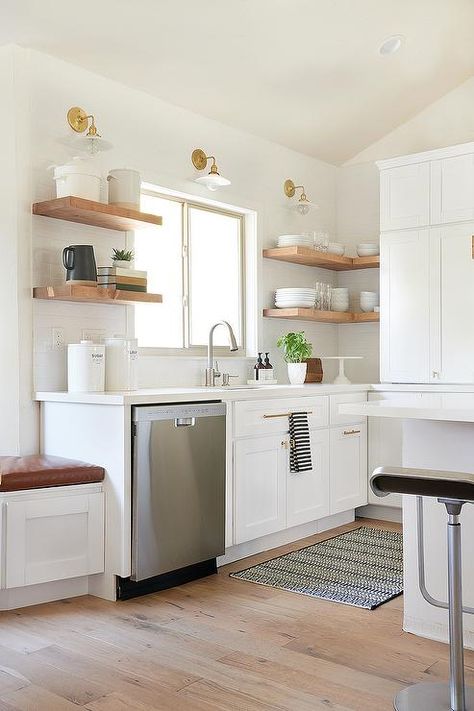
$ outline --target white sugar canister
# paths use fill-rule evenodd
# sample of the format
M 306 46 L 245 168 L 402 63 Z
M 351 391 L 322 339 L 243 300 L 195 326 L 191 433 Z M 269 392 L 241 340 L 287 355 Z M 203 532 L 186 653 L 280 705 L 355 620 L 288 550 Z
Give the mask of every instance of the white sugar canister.
M 128 338 L 124 336 L 116 336 L 105 339 L 106 359 L 106 371 L 105 386 L 107 391 L 113 391 L 136 390 L 138 386 L 138 341 L 134 338 Z
M 68 344 L 68 392 L 103 392 L 105 385 L 105 345 L 95 344 L 88 340 L 84 340 L 77 344 Z

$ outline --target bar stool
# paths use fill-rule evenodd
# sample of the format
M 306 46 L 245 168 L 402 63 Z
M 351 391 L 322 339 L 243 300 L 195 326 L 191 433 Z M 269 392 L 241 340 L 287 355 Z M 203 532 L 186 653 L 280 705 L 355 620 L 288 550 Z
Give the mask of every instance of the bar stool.
M 474 474 L 396 467 L 380 467 L 373 472 L 369 483 L 373 492 L 380 497 L 393 493 L 414 495 L 418 497 L 417 504 L 417 522 L 419 575 L 418 579 L 420 590 L 426 601 L 435 606 L 449 609 L 450 678 L 449 685 L 444 683 L 419 683 L 406 688 L 398 693 L 394 701 L 394 710 L 399 711 L 474 711 L 474 687 L 465 688 L 464 671 L 463 621 L 463 613 L 474 614 L 474 609 L 463 607 L 462 596 L 461 526 L 460 515 L 464 503 L 474 503 Z M 433 497 L 446 506 L 447 513 L 448 573 L 448 603 L 436 600 L 427 592 L 424 582 L 423 514 L 422 497 Z

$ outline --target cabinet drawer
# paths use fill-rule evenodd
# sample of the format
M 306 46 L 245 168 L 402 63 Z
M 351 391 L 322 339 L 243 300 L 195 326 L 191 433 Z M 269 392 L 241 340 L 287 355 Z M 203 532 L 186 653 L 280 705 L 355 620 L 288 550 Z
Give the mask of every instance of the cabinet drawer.
M 366 417 L 359 415 L 344 414 L 340 412 L 340 405 L 361 402 L 365 402 L 367 399 L 367 392 L 357 392 L 355 393 L 349 393 L 334 395 L 330 395 L 330 425 L 342 425 L 350 423 L 362 422 L 366 422 Z
M 288 415 L 293 412 L 308 412 L 309 426 L 313 428 L 328 426 L 329 399 L 327 395 L 318 397 L 290 398 L 261 401 L 235 402 L 234 407 L 234 437 L 251 436 L 258 434 L 274 434 L 288 431 Z
M 104 492 L 58 496 L 45 491 L 40 496 L 36 495 L 30 499 L 22 497 L 17 499 L 6 500 L 6 571 L 5 582 L 6 588 L 20 587 L 103 572 L 104 568 Z

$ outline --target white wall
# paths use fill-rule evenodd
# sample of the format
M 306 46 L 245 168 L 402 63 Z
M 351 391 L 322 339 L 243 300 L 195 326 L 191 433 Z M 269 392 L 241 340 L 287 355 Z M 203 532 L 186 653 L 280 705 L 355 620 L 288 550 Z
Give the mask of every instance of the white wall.
M 209 199 L 209 192 L 192 181 L 193 171 L 189 155 L 197 145 L 216 153 L 223 171 L 232 179 L 232 186 L 218 197 L 229 203 L 258 211 L 258 251 L 272 244 L 275 236 L 282 232 L 324 227 L 334 234 L 336 227 L 336 192 L 337 168 L 194 114 L 41 53 L 9 46 L 0 55 L 3 105 L 11 108 L 2 114 L 2 137 L 12 136 L 16 117 L 16 141 L 6 158 L 11 169 L 2 172 L 5 183 L 2 240 L 6 239 L 2 268 L 11 282 L 2 304 L 8 304 L 7 338 L 0 341 L 0 360 L 12 364 L 0 395 L 0 412 L 8 412 L 1 449 L 9 453 L 33 451 L 36 446 L 37 415 L 31 403 L 32 381 L 32 333 L 34 329 L 36 387 L 64 387 L 65 354 L 51 351 L 51 327 L 64 327 L 67 342 L 79 340 L 83 328 L 101 328 L 109 334 L 126 329 L 126 307 L 36 302 L 32 310 L 30 287 L 63 280 L 60 256 L 63 246 L 76 242 L 93 243 L 101 259 L 109 255 L 111 245 L 123 244 L 124 237 L 105 231 L 30 215 L 31 203 L 53 197 L 53 184 L 47 166 L 65 161 L 71 154 L 57 139 L 68 135 L 65 113 L 71 105 L 81 105 L 95 114 L 100 131 L 116 147 L 100 156 L 105 173 L 113 167 L 132 166 L 139 169 L 145 181 Z M 337 353 L 338 327 L 260 319 L 259 349 L 270 350 L 281 380 L 286 373 L 275 347 L 276 337 L 287 330 L 304 329 L 315 346 L 315 355 Z M 259 311 L 271 302 L 272 291 L 278 286 L 311 285 L 317 280 L 336 278 L 328 272 L 259 260 Z M 143 358 L 141 385 L 198 383 L 203 362 L 179 359 L 179 366 L 160 357 Z M 281 185 L 287 176 L 305 184 L 308 195 L 319 202 L 320 210 L 305 219 L 288 209 Z M 235 360 L 228 369 L 246 375 L 247 361 Z M 18 186 L 11 178 L 17 165 Z M 23 442 L 18 433 L 22 428 L 24 433 Z

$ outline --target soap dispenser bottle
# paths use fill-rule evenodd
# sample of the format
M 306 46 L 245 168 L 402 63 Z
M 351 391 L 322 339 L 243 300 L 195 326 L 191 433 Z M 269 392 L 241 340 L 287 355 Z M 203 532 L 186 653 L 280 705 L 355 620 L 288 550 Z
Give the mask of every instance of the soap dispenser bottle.
M 255 381 L 264 380 L 264 376 L 262 377 L 261 377 L 263 370 L 264 372 L 265 367 L 262 360 L 262 354 L 263 353 L 259 352 L 257 362 L 254 367 Z
M 269 357 L 269 352 L 265 352 L 264 369 L 265 367 L 264 376 L 265 380 L 268 381 L 272 381 L 274 378 L 274 373 L 273 366 L 270 362 Z

